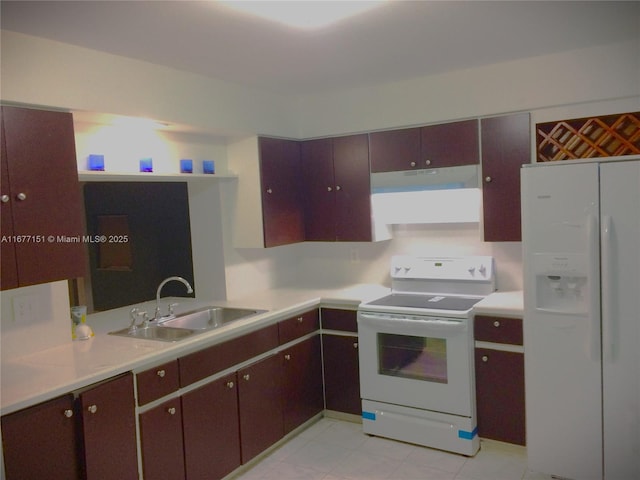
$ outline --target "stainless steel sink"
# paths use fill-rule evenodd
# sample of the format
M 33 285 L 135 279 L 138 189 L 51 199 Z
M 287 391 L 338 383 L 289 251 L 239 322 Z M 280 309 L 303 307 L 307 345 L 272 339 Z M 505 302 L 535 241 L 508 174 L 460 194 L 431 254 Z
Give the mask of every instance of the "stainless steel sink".
M 182 314 L 168 320 L 160 321 L 159 326 L 164 328 L 168 327 L 192 329 L 195 330 L 209 330 L 221 327 L 229 323 L 261 313 L 265 313 L 265 310 L 211 306 L 203 308 Z
M 109 334 L 133 338 L 156 340 L 168 342 L 173 342 L 220 327 L 235 321 L 266 312 L 266 310 L 212 306 L 208 306 L 164 320 L 160 320 L 157 324 L 153 321 L 148 327 L 140 326 L 134 329 L 128 328 L 112 332 Z
M 169 342 L 173 342 L 181 340 L 190 336 L 201 332 L 192 329 L 184 328 L 177 328 L 162 326 L 150 326 L 148 327 L 140 327 L 134 330 L 127 328 L 118 331 L 110 332 L 111 335 L 123 336 L 133 338 L 155 340 Z

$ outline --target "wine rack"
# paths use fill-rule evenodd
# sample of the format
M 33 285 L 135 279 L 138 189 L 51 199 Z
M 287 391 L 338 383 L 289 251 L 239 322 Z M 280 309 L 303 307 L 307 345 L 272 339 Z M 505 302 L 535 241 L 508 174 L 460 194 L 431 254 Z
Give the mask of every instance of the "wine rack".
M 640 112 L 627 113 L 541 123 L 536 124 L 537 148 L 537 162 L 545 162 L 592 158 L 620 156 L 640 154 Z

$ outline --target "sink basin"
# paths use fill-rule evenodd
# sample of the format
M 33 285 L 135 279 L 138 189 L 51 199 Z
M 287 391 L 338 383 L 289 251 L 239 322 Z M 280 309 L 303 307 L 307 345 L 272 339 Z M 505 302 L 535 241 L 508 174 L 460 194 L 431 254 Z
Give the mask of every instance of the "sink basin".
M 126 337 L 142 339 L 156 340 L 168 342 L 174 342 L 188 337 L 195 334 L 200 333 L 192 329 L 184 328 L 176 328 L 161 326 L 152 326 L 145 328 L 141 328 L 131 331 L 127 328 L 118 331 L 110 332 L 111 335 L 125 336 Z
M 265 312 L 265 310 L 212 306 L 208 306 L 200 309 L 182 314 L 174 318 L 162 321 L 159 326 L 163 328 L 171 327 L 198 330 L 208 330 L 218 328 L 235 321 L 246 318 L 250 316 Z

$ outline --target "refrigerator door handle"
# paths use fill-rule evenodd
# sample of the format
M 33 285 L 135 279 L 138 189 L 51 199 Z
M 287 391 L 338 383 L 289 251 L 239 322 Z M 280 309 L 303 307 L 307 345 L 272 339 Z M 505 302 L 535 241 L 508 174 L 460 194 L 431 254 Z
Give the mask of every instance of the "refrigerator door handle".
M 599 275 L 599 237 L 598 220 L 595 214 L 589 214 L 587 218 L 587 235 L 589 262 L 588 282 L 589 286 L 589 321 L 588 348 L 591 359 L 598 362 L 600 361 L 600 309 L 599 298 L 600 294 Z
M 603 352 L 603 361 L 613 361 L 615 319 L 613 310 L 614 303 L 611 297 L 614 290 L 614 279 L 612 269 L 613 256 L 612 233 L 613 224 L 611 215 L 602 215 L 602 251 L 601 266 L 602 270 L 601 274 L 602 282 L 602 318 Z

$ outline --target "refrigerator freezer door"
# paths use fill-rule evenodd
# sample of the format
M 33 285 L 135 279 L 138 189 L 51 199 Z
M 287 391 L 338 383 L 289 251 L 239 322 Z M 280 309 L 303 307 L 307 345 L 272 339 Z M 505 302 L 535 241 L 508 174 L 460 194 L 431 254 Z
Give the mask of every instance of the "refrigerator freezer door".
M 574 164 L 530 167 L 522 169 L 522 193 L 525 312 L 524 317 L 525 379 L 527 417 L 527 446 L 530 470 L 576 479 L 602 479 L 602 410 L 601 391 L 599 264 L 598 225 L 599 203 L 598 164 Z M 577 288 L 584 297 L 571 302 L 568 297 L 576 294 Z M 555 300 L 544 295 L 558 295 Z
M 603 358 L 604 457 L 605 480 L 640 479 L 640 161 L 602 164 L 600 172 L 602 225 L 602 296 Z

